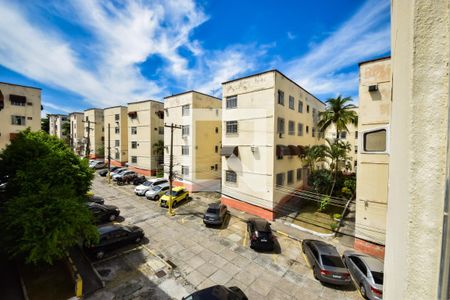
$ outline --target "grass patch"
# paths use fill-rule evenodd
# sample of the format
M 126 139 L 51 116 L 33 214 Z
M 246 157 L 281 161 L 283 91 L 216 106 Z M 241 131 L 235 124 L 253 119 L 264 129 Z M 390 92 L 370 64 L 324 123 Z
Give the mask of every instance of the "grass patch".
M 335 226 L 336 222 L 332 216 L 337 213 L 342 213 L 342 208 L 330 205 L 323 211 L 318 211 L 318 206 L 316 202 L 309 202 L 301 208 L 296 216 L 293 221 L 293 223 L 302 227 L 308 229 L 321 233 L 327 234 L 332 233 Z

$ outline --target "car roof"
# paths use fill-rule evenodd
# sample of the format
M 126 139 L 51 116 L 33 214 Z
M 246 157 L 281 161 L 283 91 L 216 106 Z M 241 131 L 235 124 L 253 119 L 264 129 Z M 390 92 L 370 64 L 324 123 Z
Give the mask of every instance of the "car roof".
M 333 245 L 326 243 L 322 241 L 316 240 L 310 240 L 310 243 L 314 245 L 317 249 L 321 255 L 338 256 L 339 256 L 339 254 L 337 250 Z
M 184 190 L 186 189 L 182 186 L 178 186 L 180 187 L 175 187 L 171 190 L 173 191 L 177 191 L 175 192 Z
M 252 218 L 248 220 L 254 224 L 255 224 L 255 230 L 260 231 L 266 231 L 270 230 L 270 224 L 267 220 L 260 218 Z
M 209 206 L 207 207 L 212 208 L 220 208 L 221 204 L 222 203 L 211 203 L 207 205 Z
M 105 234 L 113 231 L 117 229 L 123 228 L 123 226 L 116 224 L 110 224 L 106 225 L 100 226 L 98 228 L 100 234 Z
M 159 185 L 158 186 L 162 188 L 164 187 L 168 187 L 171 185 L 168 183 L 164 183 Z
M 355 256 L 361 259 L 367 266 L 371 271 L 379 272 L 383 272 L 384 268 L 384 263 L 380 260 L 374 257 L 367 255 L 359 253 L 352 253 L 351 256 Z
M 147 180 L 152 183 L 160 181 L 165 181 L 168 179 L 162 178 L 155 178 Z

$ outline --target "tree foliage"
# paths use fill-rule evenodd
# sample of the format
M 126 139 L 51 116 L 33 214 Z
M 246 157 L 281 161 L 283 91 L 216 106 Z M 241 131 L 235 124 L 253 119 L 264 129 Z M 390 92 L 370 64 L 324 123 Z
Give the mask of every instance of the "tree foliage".
M 312 146 L 307 146 L 303 147 L 303 150 L 300 156 L 303 161 L 303 162 L 312 172 L 315 170 L 317 163 L 324 161 L 325 161 L 325 154 L 326 146 L 324 145 L 314 145 Z
M 339 139 L 339 132 L 345 131 L 349 132 L 347 125 L 352 124 L 357 125 L 358 120 L 357 113 L 353 109 L 357 107 L 349 102 L 352 101 L 351 97 L 342 98 L 340 95 L 336 98 L 331 98 L 326 101 L 327 106 L 325 111 L 319 113 L 320 120 L 319 121 L 318 126 L 321 132 L 325 132 L 327 128 L 334 124 L 336 129 L 336 139 Z
M 41 130 L 45 131 L 45 132 L 49 133 L 49 119 L 47 118 L 41 118 Z
M 94 241 L 99 238 L 96 228 L 92 223 L 92 217 L 84 202 L 84 196 L 89 189 L 93 178 L 93 171 L 89 169 L 87 161 L 81 160 L 60 140 L 42 131 L 38 132 L 31 132 L 27 130 L 21 133 L 5 149 L 0 155 L 0 176 L 8 175 L 9 179 L 5 195 L 6 200 L 0 212 L 0 225 L 2 229 L 0 240 L 8 254 L 13 257 L 24 257 L 27 263 L 51 263 L 55 260 L 65 255 L 66 250 L 83 239 Z

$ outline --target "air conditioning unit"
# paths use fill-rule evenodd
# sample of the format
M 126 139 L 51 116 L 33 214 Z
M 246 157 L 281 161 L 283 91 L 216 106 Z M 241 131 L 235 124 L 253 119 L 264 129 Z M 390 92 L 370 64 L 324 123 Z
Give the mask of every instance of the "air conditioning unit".
M 251 146 L 250 148 L 253 153 L 256 152 L 256 148 L 257 150 L 256 146 Z
M 368 89 L 369 92 L 373 92 L 378 91 L 378 85 L 370 85 Z

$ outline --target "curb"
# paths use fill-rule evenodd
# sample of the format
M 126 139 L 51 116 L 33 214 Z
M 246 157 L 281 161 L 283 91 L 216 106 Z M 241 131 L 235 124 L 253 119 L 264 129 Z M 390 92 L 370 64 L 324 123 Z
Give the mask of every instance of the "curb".
M 291 227 L 301 231 L 306 232 L 311 234 L 322 238 L 329 239 L 334 237 L 335 233 L 325 234 L 316 232 L 312 230 L 307 229 L 295 224 L 291 223 L 281 223 L 283 224 Z
M 80 298 L 83 296 L 83 280 L 78 271 L 77 267 L 76 267 L 68 253 L 66 253 L 68 261 L 72 269 L 73 275 L 73 279 L 75 282 L 75 297 Z
M 165 260 L 158 255 L 152 250 L 147 247 L 148 246 L 142 245 L 143 248 L 147 250 L 150 254 L 156 257 L 162 262 L 170 269 L 168 270 L 173 270 L 173 267 Z

